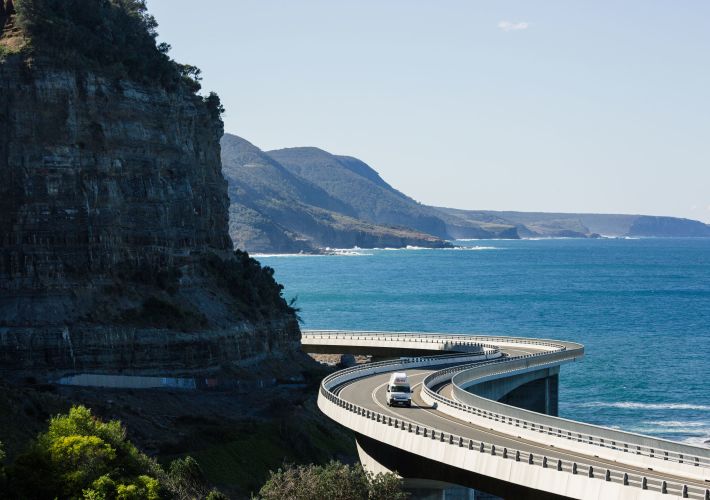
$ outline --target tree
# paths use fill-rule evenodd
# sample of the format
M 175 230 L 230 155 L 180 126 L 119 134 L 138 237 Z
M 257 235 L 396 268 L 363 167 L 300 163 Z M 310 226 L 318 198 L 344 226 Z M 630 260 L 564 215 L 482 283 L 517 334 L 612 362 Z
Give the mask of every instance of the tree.
M 401 480 L 393 473 L 375 475 L 365 471 L 361 465 L 350 466 L 334 461 L 322 466 L 314 465 L 298 466 L 288 465 L 278 471 L 270 473 L 270 477 L 260 490 L 258 498 L 262 500 L 276 500 L 286 498 L 293 500 L 316 500 L 324 498 L 335 500 L 397 500 L 406 498 L 407 494 L 403 492 Z
M 116 499 L 139 499 L 156 500 L 161 497 L 160 478 L 164 475 L 157 463 L 138 451 L 136 447 L 126 439 L 125 430 L 118 421 L 103 422 L 93 416 L 90 410 L 82 406 L 72 407 L 68 415 L 58 415 L 50 420 L 48 431 L 39 436 L 28 452 L 17 458 L 11 469 L 9 490 L 19 498 L 55 497 L 64 498 L 89 498 L 93 500 Z
M 178 64 L 178 68 L 180 72 L 183 82 L 192 92 L 198 92 L 201 88 L 200 82 L 202 79 L 201 74 L 201 70 L 195 66 L 186 64 Z
M 157 500 L 164 498 L 187 500 L 202 498 L 213 500 L 227 500 L 219 491 L 210 488 L 197 462 L 189 456 L 172 462 L 167 473 L 153 460 L 142 453 L 126 438 L 126 431 L 119 421 L 104 422 L 94 416 L 90 410 L 82 406 L 75 406 L 65 415 L 57 415 L 50 420 L 47 432 L 40 434 L 27 452 L 19 456 L 8 470 L 5 485 L 2 466 L 4 455 L 0 443 L 0 496 L 4 500 L 42 498 L 99 500 Z
M 212 116 L 216 119 L 220 118 L 225 111 L 225 109 L 217 93 L 211 91 L 208 96 L 204 98 L 208 110 Z
M 200 75 L 198 69 L 190 66 L 188 74 L 184 76 L 182 66 L 168 57 L 169 45 L 156 42 L 158 24 L 153 16 L 148 13 L 145 0 L 23 0 L 17 4 L 18 15 L 15 22 L 28 42 L 24 48 L 28 56 L 47 57 L 66 69 L 97 71 L 105 76 L 118 79 L 128 78 L 139 82 L 160 85 L 170 91 L 183 83 L 193 92 L 199 91 L 199 84 L 195 77 Z

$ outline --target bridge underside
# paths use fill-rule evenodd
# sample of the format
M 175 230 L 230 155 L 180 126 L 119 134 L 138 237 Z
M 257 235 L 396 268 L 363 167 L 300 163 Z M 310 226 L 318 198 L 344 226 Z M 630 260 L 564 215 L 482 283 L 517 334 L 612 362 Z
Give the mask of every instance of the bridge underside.
M 329 345 L 302 345 L 302 351 L 308 354 L 340 354 L 363 355 L 371 355 L 374 359 L 379 360 L 396 359 L 404 356 L 408 357 L 429 356 L 440 354 L 452 354 L 458 352 L 470 352 L 465 350 L 459 351 L 452 350 L 442 351 L 436 351 L 429 349 L 407 349 L 405 353 L 402 348 L 372 347 L 353 346 Z
M 525 500 L 552 499 L 556 500 L 566 498 L 486 476 L 470 471 L 450 466 L 441 462 L 423 457 L 380 442 L 360 434 L 356 434 L 356 440 L 361 461 L 366 468 L 375 472 L 384 470 L 395 471 L 401 476 L 408 479 L 417 479 L 454 484 L 471 488 L 498 496 L 504 499 L 512 500 L 516 499 Z

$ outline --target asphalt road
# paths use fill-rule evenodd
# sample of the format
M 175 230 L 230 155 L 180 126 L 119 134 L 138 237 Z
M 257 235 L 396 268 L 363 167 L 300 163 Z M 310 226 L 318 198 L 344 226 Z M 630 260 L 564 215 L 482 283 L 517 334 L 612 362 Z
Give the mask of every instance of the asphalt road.
M 333 389 L 343 399 L 368 409 L 405 420 L 413 424 L 479 441 L 494 444 L 501 454 L 504 447 L 533 454 L 538 457 L 547 455 L 550 468 L 556 467 L 558 459 L 580 463 L 579 474 L 586 474 L 588 465 L 593 466 L 596 476 L 601 478 L 607 469 L 627 473 L 631 476 L 647 476 L 650 489 L 658 489 L 663 479 L 668 482 L 668 494 L 680 495 L 680 485 L 687 484 L 693 497 L 703 494 L 706 488 L 710 488 L 710 482 L 657 473 L 646 468 L 626 465 L 587 454 L 558 449 L 552 445 L 544 444 L 509 435 L 460 420 L 436 410 L 424 403 L 421 397 L 422 380 L 428 375 L 442 367 L 429 370 L 421 369 L 411 370 L 407 372 L 414 391 L 411 408 L 389 407 L 386 402 L 386 387 L 390 373 L 384 373 L 352 381 Z M 506 353 L 511 356 L 517 356 L 530 352 L 523 349 L 505 349 Z M 441 389 L 450 391 L 450 385 L 444 385 Z M 634 486 L 639 485 L 632 478 L 630 482 Z

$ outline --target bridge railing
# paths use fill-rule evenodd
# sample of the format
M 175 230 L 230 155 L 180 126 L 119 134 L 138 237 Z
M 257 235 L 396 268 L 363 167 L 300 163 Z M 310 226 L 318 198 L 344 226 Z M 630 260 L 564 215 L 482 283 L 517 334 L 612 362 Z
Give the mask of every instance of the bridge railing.
M 411 342 L 444 344 L 458 342 L 467 344 L 472 343 L 489 343 L 493 342 L 515 344 L 530 346 L 537 346 L 554 350 L 566 349 L 571 346 L 575 347 L 580 345 L 575 343 L 545 339 L 526 339 L 517 337 L 442 333 L 400 332 L 367 331 L 324 330 L 302 330 L 302 339 L 343 340 L 364 341 L 368 340 L 385 341 L 401 340 Z
M 329 403 L 361 417 L 391 428 L 395 431 L 406 432 L 416 439 L 428 439 L 438 441 L 452 447 L 466 448 L 472 453 L 488 454 L 512 461 L 525 463 L 532 467 L 540 467 L 575 475 L 582 475 L 631 487 L 660 492 L 687 498 L 710 500 L 710 490 L 677 482 L 670 482 L 656 478 L 634 474 L 611 468 L 594 468 L 591 464 L 579 461 L 557 459 L 512 448 L 497 448 L 494 444 L 472 439 L 420 425 L 408 420 L 394 417 L 351 403 L 339 397 L 332 389 L 343 383 L 368 375 L 374 371 L 384 371 L 425 366 L 442 363 L 441 358 L 461 358 L 460 354 L 446 356 L 420 357 L 394 361 L 385 361 L 342 370 L 330 375 L 322 381 L 319 396 Z M 530 356 L 541 356 L 539 353 Z
M 393 366 L 397 366 L 415 368 L 419 366 L 429 366 L 464 362 L 474 358 L 493 359 L 501 356 L 500 350 L 496 346 L 480 344 L 483 352 L 466 354 L 459 353 L 433 356 L 419 356 L 402 358 L 398 360 L 389 360 L 362 364 L 341 370 L 327 376 L 322 380 L 321 387 L 329 388 L 332 383 L 340 381 L 344 377 L 351 379 L 359 378 L 383 371 L 387 371 L 391 370 Z
M 585 351 L 580 344 L 544 339 L 526 339 L 498 336 L 477 336 L 407 332 L 353 332 L 320 330 L 303 332 L 306 338 L 349 340 L 363 342 L 375 340 L 418 342 L 449 344 L 459 341 L 468 345 L 479 342 L 481 346 L 493 349 L 497 346 L 486 342 L 498 342 L 508 344 L 533 345 L 545 348 L 547 352 L 537 352 L 522 356 L 509 357 L 462 366 L 457 366 L 438 371 L 427 377 L 423 385 L 425 393 L 440 404 L 486 419 L 562 439 L 573 440 L 579 443 L 601 447 L 621 453 L 630 453 L 660 460 L 702 468 L 710 467 L 710 449 L 707 455 L 699 452 L 697 447 L 674 442 L 572 421 L 528 411 L 484 398 L 468 392 L 462 386 L 493 379 L 524 370 L 554 365 L 581 357 Z M 430 388 L 448 379 L 452 381 L 455 400 L 447 399 Z M 393 362 L 381 362 L 373 365 L 388 366 Z M 354 367 L 352 373 L 366 368 Z
M 475 384 L 498 378 L 526 369 L 543 366 L 565 358 L 575 357 L 579 355 L 573 350 L 546 354 L 534 354 L 465 366 L 458 366 L 432 373 L 424 380 L 423 389 L 427 395 L 439 403 L 482 418 L 541 433 L 561 439 L 570 440 L 625 453 L 630 453 L 660 460 L 699 467 L 710 468 L 710 450 L 703 454 L 698 447 L 671 441 L 551 416 L 519 408 L 485 398 L 469 392 L 465 388 Z M 448 379 L 452 382 L 454 400 L 449 399 L 436 392 L 432 388 Z

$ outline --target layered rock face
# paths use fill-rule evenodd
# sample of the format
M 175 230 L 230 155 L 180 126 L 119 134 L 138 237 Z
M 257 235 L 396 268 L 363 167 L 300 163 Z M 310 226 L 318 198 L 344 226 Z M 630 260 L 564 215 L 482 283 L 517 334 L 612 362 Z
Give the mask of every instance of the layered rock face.
M 102 77 L 97 72 L 62 69 L 48 60 L 10 56 L 0 63 L 0 353 L 0 374 L 51 378 L 69 372 L 187 372 L 258 359 L 263 356 L 293 350 L 300 337 L 296 317 L 280 296 L 280 291 L 269 274 L 244 256 L 234 256 L 229 235 L 227 185 L 221 173 L 219 140 L 223 132 L 218 113 L 183 85 L 168 91 L 160 86 Z
M 201 98 L 183 93 L 172 94 L 123 82 L 109 82 L 94 75 L 79 75 L 41 65 L 30 69 L 17 62 L 0 65 L 0 165 L 4 180 L 0 187 L 0 205 L 3 214 L 0 223 L 3 250 L 0 273 L 3 285 L 33 289 L 64 288 L 76 277 L 104 278 L 120 265 L 135 267 L 147 265 L 157 269 L 171 268 L 177 263 L 190 265 L 196 255 L 208 251 L 229 252 L 227 185 L 221 174 L 219 142 L 222 132 L 219 122 L 208 115 Z

